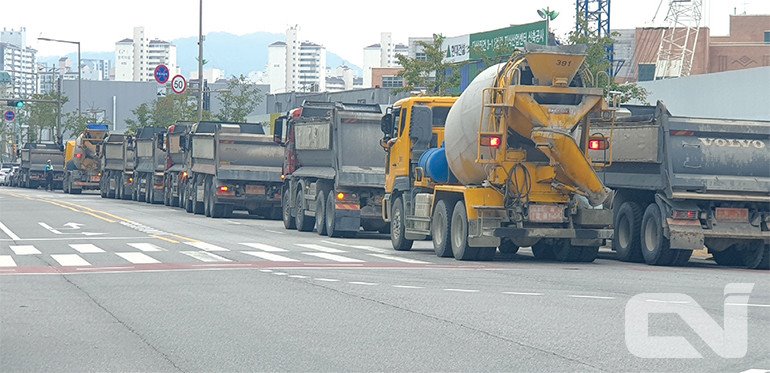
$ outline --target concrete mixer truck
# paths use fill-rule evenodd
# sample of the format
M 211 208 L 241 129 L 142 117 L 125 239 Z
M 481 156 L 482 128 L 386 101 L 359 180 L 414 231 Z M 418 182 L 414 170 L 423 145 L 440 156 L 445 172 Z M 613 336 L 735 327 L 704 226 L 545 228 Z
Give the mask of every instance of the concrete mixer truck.
M 63 189 L 65 193 L 78 194 L 83 190 L 97 190 L 100 188 L 101 172 L 101 154 L 103 142 L 107 134 L 108 126 L 103 124 L 96 124 L 92 123 L 87 125 L 81 134 L 74 140 L 67 141 L 65 148 L 65 168 L 63 184 Z
M 599 248 L 611 235 L 612 211 L 601 206 L 610 194 L 596 174 L 586 153 L 590 129 L 589 113 L 612 115 L 604 102 L 602 89 L 584 88 L 583 75 L 577 75 L 585 59 L 585 48 L 581 46 L 552 47 L 528 45 L 526 52 L 514 55 L 507 63 L 496 65 L 479 74 L 453 105 L 446 118 L 444 147 L 431 148 L 433 118 L 432 109 L 425 105 L 413 107 L 409 120 L 391 121 L 395 138 L 391 150 L 402 141 L 412 142 L 409 158 L 395 160 L 391 151 L 390 170 L 398 169 L 392 163 L 408 163 L 409 175 L 398 182 L 385 200 L 384 213 L 391 223 L 391 237 L 395 250 L 410 250 L 412 240 L 432 237 L 435 254 L 444 257 L 454 256 L 457 260 L 492 260 L 498 247 L 503 251 L 513 253 L 520 247 L 531 247 L 536 259 L 591 262 L 596 258 Z M 425 188 L 413 188 L 418 182 Z

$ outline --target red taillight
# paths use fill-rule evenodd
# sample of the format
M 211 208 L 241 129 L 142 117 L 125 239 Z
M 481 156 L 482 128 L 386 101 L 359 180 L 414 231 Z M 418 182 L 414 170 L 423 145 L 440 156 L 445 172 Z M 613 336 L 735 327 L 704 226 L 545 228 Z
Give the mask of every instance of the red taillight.
M 483 146 L 487 147 L 498 148 L 500 147 L 502 143 L 502 139 L 500 136 L 494 135 L 482 135 L 480 138 L 480 145 Z
M 693 220 L 697 219 L 697 211 L 687 210 L 675 210 L 673 213 L 672 217 L 675 219 L 686 220 Z
M 608 145 L 608 144 L 607 140 L 603 139 L 590 139 L 588 143 L 588 148 L 591 150 L 603 150 L 607 149 Z
M 694 131 L 676 130 L 671 130 L 670 133 L 671 135 L 676 136 L 694 136 Z
M 82 153 L 78 153 L 74 156 L 77 158 L 82 158 Z
M 227 186 L 220 186 L 218 190 L 219 190 L 219 192 L 225 193 L 229 191 L 231 189 Z

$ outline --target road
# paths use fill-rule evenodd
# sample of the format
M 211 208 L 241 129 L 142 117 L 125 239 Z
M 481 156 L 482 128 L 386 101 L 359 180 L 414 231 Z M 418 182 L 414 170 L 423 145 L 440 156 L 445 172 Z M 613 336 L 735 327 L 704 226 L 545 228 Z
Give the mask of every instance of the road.
M 142 203 L 102 199 L 92 193 L 73 196 L 55 192 L 0 188 L 0 365 L 3 371 L 470 371 L 739 371 L 770 369 L 770 277 L 767 272 L 717 267 L 708 260 L 694 258 L 686 268 L 653 267 L 614 261 L 607 252 L 593 264 L 537 262 L 525 248 L 513 256 L 498 255 L 493 262 L 462 262 L 434 256 L 430 242 L 418 242 L 412 252 L 393 252 L 387 236 L 374 234 L 354 239 L 331 239 L 311 233 L 284 230 L 280 222 L 242 216 L 219 220 L 188 214 L 179 209 Z M 724 309 L 747 309 L 748 334 L 745 357 L 721 358 L 682 319 L 673 314 L 650 316 L 650 335 L 684 336 L 703 358 L 684 359 L 635 357 L 626 345 L 626 306 L 632 298 L 650 306 L 682 310 L 705 310 L 721 328 Z M 730 283 L 753 283 L 749 301 L 724 305 L 724 287 Z M 673 301 L 658 293 L 682 293 L 692 301 Z

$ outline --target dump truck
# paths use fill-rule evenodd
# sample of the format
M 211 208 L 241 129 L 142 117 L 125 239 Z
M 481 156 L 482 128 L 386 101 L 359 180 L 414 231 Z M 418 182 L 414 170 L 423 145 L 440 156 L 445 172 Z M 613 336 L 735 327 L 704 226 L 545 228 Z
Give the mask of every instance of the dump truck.
M 89 123 L 86 127 L 74 140 L 67 141 L 65 146 L 64 163 L 65 167 L 63 183 L 63 189 L 65 193 L 78 194 L 85 190 L 97 190 L 100 188 L 101 172 L 101 159 L 102 143 L 108 133 L 108 126 L 104 124 Z
M 446 118 L 443 147 L 431 149 L 433 115 L 429 107 L 413 107 L 410 120 L 390 121 L 391 133 L 399 133 L 392 146 L 409 137 L 412 147 L 409 179 L 403 183 L 424 182 L 432 186 L 426 190 L 408 189 L 389 194 L 382 209 L 391 223 L 391 239 L 396 250 L 409 250 L 409 240 L 431 236 L 436 255 L 461 260 L 493 260 L 497 247 L 515 253 L 519 247 L 531 247 L 536 259 L 581 262 L 592 262 L 597 256 L 599 248 L 611 235 L 612 212 L 603 205 L 609 194 L 588 159 L 586 140 L 578 143 L 576 139 L 580 133 L 590 133 L 591 122 L 588 114 L 606 112 L 611 115 L 601 89 L 585 87 L 586 79 L 578 73 L 585 59 L 585 46 L 563 46 L 555 47 L 527 45 L 526 52 L 513 54 L 508 62 L 490 67 L 478 75 L 455 102 Z
M 305 101 L 303 105 L 286 116 L 279 117 L 274 124 L 276 141 L 285 147 L 285 161 L 283 165 L 282 212 L 285 228 L 311 232 L 315 228 L 318 234 L 334 237 L 355 236 L 362 228 L 366 231 L 386 231 L 388 227 L 380 213 L 385 181 L 385 154 L 379 150 L 379 133 L 382 111 L 379 105 L 368 104 L 317 102 Z
M 20 150 L 21 161 L 18 178 L 22 187 L 35 189 L 41 186 L 46 186 L 45 166 L 50 159 L 53 168 L 53 189 L 61 188 L 63 177 L 64 155 L 59 144 L 51 143 L 27 143 Z
M 156 146 L 159 137 L 166 131 L 165 127 L 148 126 L 139 129 L 134 140 L 135 144 L 135 162 L 134 177 L 136 184 L 135 192 L 137 201 L 150 203 L 154 204 L 163 202 L 164 198 L 163 193 L 163 183 L 166 160 L 166 155 L 164 151 Z
M 602 167 L 598 173 L 604 184 L 616 191 L 611 203 L 614 213 L 614 231 L 612 247 L 621 261 L 644 262 L 651 265 L 685 265 L 694 250 L 707 249 L 717 264 L 770 270 L 770 121 L 684 117 L 672 115 L 661 101 L 655 106 L 626 106 L 627 114 L 612 121 L 595 121 L 589 141 L 590 156 Z
M 192 127 L 188 136 L 184 150 L 187 158 L 187 176 L 184 182 L 185 209 L 189 212 L 205 215 L 214 218 L 230 217 L 235 210 L 244 210 L 251 214 L 276 219 L 280 218 L 281 167 L 283 163 L 283 153 L 281 147 L 274 143 L 272 136 L 266 135 L 262 125 L 253 123 L 199 122 Z
M 113 134 L 108 135 L 103 143 L 102 158 L 101 162 L 102 174 L 100 182 L 100 192 L 102 198 L 116 198 L 119 187 L 124 171 L 124 156 L 125 144 L 128 136 L 121 134 Z
M 168 206 L 181 206 L 182 196 L 180 185 L 183 185 L 182 180 L 187 179 L 187 173 L 185 169 L 185 154 L 182 142 L 189 133 L 192 123 L 180 122 L 170 126 L 158 145 L 166 153 L 166 160 L 164 174 L 164 204 Z
M 136 183 L 134 178 L 135 158 L 136 144 L 132 135 L 126 135 L 123 142 L 122 161 L 122 171 L 116 179 L 117 185 L 116 198 L 126 200 L 136 200 L 137 196 L 136 189 Z

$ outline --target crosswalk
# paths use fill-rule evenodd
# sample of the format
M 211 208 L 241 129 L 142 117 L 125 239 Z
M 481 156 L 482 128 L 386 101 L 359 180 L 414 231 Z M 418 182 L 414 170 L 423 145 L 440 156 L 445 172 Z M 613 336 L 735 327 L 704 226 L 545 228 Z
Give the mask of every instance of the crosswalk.
M 180 243 L 122 242 L 109 242 L 57 244 L 46 243 L 34 244 L 0 245 L 0 271 L 21 267 L 59 266 L 64 267 L 100 267 L 118 265 L 141 265 L 199 263 L 213 264 L 218 263 L 241 263 L 264 262 L 283 263 L 289 265 L 293 263 L 337 263 L 355 265 L 370 262 L 389 262 L 393 264 L 426 264 L 430 262 L 400 255 L 387 249 L 353 245 L 324 241 L 317 243 L 284 243 L 242 242 L 235 244 L 214 243 L 199 241 L 189 241 Z

